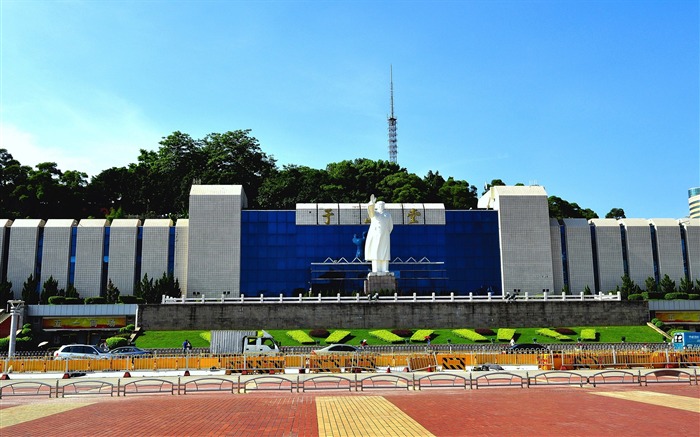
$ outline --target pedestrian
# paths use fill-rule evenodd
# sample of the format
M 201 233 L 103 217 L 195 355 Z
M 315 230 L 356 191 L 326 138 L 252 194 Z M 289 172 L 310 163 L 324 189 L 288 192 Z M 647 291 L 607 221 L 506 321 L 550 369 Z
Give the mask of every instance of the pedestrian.
M 182 345 L 183 351 L 185 354 L 192 349 L 192 345 L 191 344 L 186 338 Z
M 515 345 L 515 340 L 512 338 L 511 337 L 510 344 L 511 347 Z
M 103 340 L 101 344 L 100 345 L 100 349 L 105 352 L 106 352 L 110 349 L 109 348 L 107 345 L 106 340 Z
M 367 340 L 365 339 L 363 339 L 361 343 L 361 345 L 363 348 L 367 346 Z

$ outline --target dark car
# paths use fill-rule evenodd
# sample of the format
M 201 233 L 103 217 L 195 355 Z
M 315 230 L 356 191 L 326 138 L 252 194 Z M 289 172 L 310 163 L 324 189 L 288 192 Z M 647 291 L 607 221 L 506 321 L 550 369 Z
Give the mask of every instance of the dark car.
M 148 356 L 152 355 L 152 352 L 145 350 L 139 348 L 134 346 L 121 346 L 123 347 L 118 347 L 114 349 L 110 350 L 110 354 L 116 357 L 133 356 Z
M 505 349 L 502 353 L 550 353 L 550 348 L 544 345 L 536 343 L 521 343 L 519 344 L 515 344 Z

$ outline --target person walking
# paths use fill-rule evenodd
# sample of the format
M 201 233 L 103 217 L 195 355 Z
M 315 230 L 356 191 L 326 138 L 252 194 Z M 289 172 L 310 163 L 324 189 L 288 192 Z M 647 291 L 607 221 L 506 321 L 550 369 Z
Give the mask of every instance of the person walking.
M 182 345 L 183 350 L 183 354 L 185 354 L 192 350 L 192 346 L 190 342 L 189 342 L 186 338 Z

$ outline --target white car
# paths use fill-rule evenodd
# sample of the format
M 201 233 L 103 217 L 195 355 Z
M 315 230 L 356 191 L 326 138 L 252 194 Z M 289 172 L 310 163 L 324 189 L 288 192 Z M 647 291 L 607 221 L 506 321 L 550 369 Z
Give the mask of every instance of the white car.
M 363 351 L 355 346 L 343 344 L 333 344 L 321 349 L 315 350 L 312 351 L 312 354 L 316 354 L 320 355 L 325 354 L 339 354 L 358 353 Z
M 58 360 L 67 359 L 108 359 L 113 356 L 109 353 L 100 351 L 96 346 L 81 344 L 62 345 L 57 351 L 54 352 L 54 359 Z

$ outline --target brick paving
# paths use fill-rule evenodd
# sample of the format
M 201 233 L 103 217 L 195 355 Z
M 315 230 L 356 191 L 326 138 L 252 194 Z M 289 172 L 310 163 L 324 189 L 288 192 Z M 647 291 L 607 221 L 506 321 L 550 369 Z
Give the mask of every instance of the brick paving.
M 599 436 L 680 435 L 687 437 L 700 437 L 700 387 L 681 384 L 662 384 L 648 387 L 616 385 L 594 387 L 490 388 L 475 390 L 437 389 L 418 391 L 379 390 L 372 392 L 321 392 L 307 393 L 267 392 L 240 394 L 220 393 L 202 393 L 183 395 L 137 395 L 125 397 L 79 396 L 62 399 L 30 397 L 0 398 L 0 436 L 128 436 L 341 436 L 346 435 L 369 436 L 433 435 L 438 436 Z

